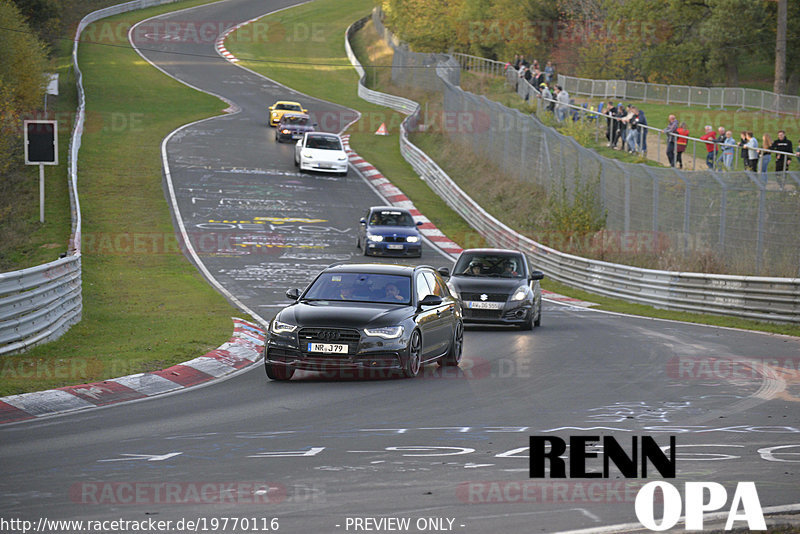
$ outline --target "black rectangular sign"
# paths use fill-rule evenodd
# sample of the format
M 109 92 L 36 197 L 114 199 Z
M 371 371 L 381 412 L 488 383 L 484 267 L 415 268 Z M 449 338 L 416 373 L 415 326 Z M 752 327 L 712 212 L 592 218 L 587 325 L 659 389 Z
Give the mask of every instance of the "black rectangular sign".
M 35 164 L 58 165 L 57 131 L 57 121 L 53 120 L 32 120 L 28 121 L 24 121 L 25 145 L 25 164 Z

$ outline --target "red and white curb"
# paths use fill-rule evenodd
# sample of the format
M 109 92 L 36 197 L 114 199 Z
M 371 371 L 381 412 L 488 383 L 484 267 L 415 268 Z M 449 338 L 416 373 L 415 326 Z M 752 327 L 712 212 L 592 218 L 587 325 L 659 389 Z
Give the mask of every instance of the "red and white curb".
M 248 24 L 256 21 L 261 17 L 257 17 L 238 24 L 226 30 L 225 32 L 218 36 L 215 42 L 215 46 L 217 53 L 227 60 L 232 63 L 236 63 L 240 61 L 224 46 L 224 41 L 230 34 Z
M 258 325 L 233 317 L 234 329 L 231 339 L 216 349 L 198 358 L 157 371 L 126 376 L 94 383 L 63 387 L 58 389 L 14 395 L 0 398 L 0 424 L 27 420 L 62 413 L 70 412 L 154 396 L 193 386 L 219 378 L 255 363 L 261 357 L 264 344 L 264 331 Z
M 586 308 L 599 305 L 596 303 L 590 302 L 562 295 L 546 290 L 542 290 L 542 296 L 548 300 L 557 302 L 573 306 L 582 307 Z
M 455 258 L 462 252 L 462 248 L 446 236 L 426 217 L 417 209 L 412 202 L 400 189 L 395 186 L 376 168 L 353 151 L 349 144 L 350 134 L 341 135 L 344 146 L 350 162 L 392 206 L 409 210 L 415 220 L 423 223 L 419 228 L 420 233 L 439 248 Z

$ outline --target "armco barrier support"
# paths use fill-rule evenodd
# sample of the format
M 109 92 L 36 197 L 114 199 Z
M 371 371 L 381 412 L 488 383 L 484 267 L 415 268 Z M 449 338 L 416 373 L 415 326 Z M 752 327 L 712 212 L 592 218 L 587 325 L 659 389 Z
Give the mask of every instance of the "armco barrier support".
M 401 125 L 400 148 L 402 154 L 420 176 L 446 203 L 466 220 L 493 246 L 516 249 L 525 252 L 536 267 L 558 282 L 597 294 L 666 309 L 733 316 L 756 320 L 787 323 L 800 323 L 800 278 L 777 278 L 673 272 L 639 268 L 584 258 L 564 253 L 538 243 L 516 232 L 489 214 L 460 188 L 436 163 L 408 139 L 408 124 L 415 120 L 420 108 L 415 102 L 409 110 L 410 100 L 377 92 L 364 87 L 364 71 L 354 54 L 349 42 L 351 35 L 365 24 L 366 18 L 348 27 L 345 36 L 345 45 L 349 59 L 360 75 L 358 94 L 367 101 L 392 108 L 410 115 Z M 392 39 L 386 40 L 392 47 Z M 443 83 L 449 84 L 443 75 Z
M 73 66 L 75 71 L 78 97 L 78 106 L 69 145 L 68 166 L 72 226 L 68 255 L 55 261 L 27 269 L 0 274 L 0 355 L 23 351 L 33 346 L 57 339 L 81 319 L 82 307 L 81 272 L 81 214 L 77 188 L 77 164 L 85 115 L 85 98 L 82 82 L 82 75 L 76 58 L 80 35 L 89 24 L 105 17 L 158 5 L 172 3 L 178 0 L 136 0 L 92 12 L 81 20 L 76 30 L 72 54 Z

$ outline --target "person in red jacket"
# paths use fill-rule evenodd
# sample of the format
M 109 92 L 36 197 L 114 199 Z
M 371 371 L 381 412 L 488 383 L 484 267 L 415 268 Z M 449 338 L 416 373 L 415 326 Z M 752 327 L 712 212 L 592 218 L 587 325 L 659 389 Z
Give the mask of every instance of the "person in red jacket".
M 687 126 L 685 122 L 682 122 L 675 132 L 679 136 L 684 136 L 682 137 L 676 137 L 675 144 L 676 142 L 676 161 L 678 168 L 682 169 L 683 165 L 682 156 L 686 149 L 687 148 L 688 140 L 685 136 L 689 136 L 689 131 Z
M 715 162 L 715 147 L 716 135 L 712 126 L 707 124 L 705 127 L 705 134 L 699 139 L 706 141 L 705 145 L 706 145 L 707 152 L 706 163 L 709 169 L 713 169 Z

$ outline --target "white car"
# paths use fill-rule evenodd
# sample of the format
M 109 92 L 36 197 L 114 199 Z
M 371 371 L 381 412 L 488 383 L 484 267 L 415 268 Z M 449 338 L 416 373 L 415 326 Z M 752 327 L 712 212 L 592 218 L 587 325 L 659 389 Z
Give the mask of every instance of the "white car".
M 300 170 L 317 171 L 338 173 L 346 176 L 348 171 L 348 157 L 344 149 L 341 138 L 336 134 L 321 132 L 307 132 L 297 143 L 295 149 L 295 165 L 299 166 Z

